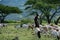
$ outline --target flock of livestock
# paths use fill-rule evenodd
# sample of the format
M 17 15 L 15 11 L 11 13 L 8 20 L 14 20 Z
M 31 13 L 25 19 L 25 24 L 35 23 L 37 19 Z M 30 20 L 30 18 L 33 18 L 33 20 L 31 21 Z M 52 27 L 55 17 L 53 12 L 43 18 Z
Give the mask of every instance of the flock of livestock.
M 7 27 L 7 24 L 3 23 L 0 23 L 0 28 L 5 27 Z
M 60 38 L 60 26 L 51 24 L 43 25 L 39 25 L 39 29 L 38 27 L 36 31 L 35 25 L 30 24 L 32 25 L 25 25 L 24 23 L 23 27 L 27 27 L 28 29 L 31 28 L 33 32 L 34 30 L 34 33 L 38 33 L 36 32 L 40 31 L 40 33 L 46 36 L 50 36 L 51 38 L 51 36 L 55 38 L 55 37 L 59 40 Z
M 37 31 L 34 24 L 23 24 L 22 26 L 23 28 L 27 28 L 30 29 L 31 28 L 33 32 L 34 30 L 34 33 L 38 33 L 36 32 L 40 31 L 40 33 L 46 36 L 49 35 L 47 36 L 51 36 L 55 38 L 55 37 L 59 39 L 58 40 L 60 39 L 60 26 L 51 24 L 43 25 L 39 25 L 39 28 L 37 28 Z
M 57 25 L 50 24 L 52 25 L 48 25 L 44 26 L 40 25 L 40 31 L 44 34 L 49 35 L 50 34 L 54 36 L 54 37 L 59 36 L 60 38 L 60 27 Z
M 46 36 L 47 34 L 49 37 L 50 33 L 52 35 L 50 36 L 57 37 L 58 40 L 60 39 L 60 26 L 51 24 L 47 24 L 49 25 L 39 25 L 39 27 L 40 33 Z M 29 28 L 27 29 L 31 28 L 33 32 L 34 30 L 35 32 L 35 28 L 34 25 L 29 25 L 23 24 L 22 27 L 25 28 Z M 0 27 L 4 27 L 8 25 L 6 24 L 0 24 Z M 16 28 L 20 28 L 20 24 L 19 26 L 15 26 Z M 37 30 L 38 30 L 38 29 L 37 28 Z
M 40 33 L 46 36 L 50 36 L 51 38 L 51 36 L 58 39 L 59 40 L 60 38 L 60 27 L 57 25 L 49 24 L 47 25 L 39 25 L 39 28 L 36 30 L 40 31 Z

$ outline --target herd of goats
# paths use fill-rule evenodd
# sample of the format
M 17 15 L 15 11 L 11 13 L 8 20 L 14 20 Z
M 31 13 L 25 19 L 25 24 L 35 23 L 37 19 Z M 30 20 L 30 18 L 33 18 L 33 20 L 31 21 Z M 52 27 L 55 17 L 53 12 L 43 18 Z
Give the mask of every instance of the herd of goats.
M 39 27 L 33 27 L 33 25 L 28 27 L 29 28 L 31 28 L 34 32 L 35 33 L 39 36 L 37 37 L 40 38 L 42 33 L 43 35 L 47 36 L 51 36 L 55 38 L 55 37 L 59 40 L 60 38 L 60 26 L 51 24 L 47 24 L 49 25 L 39 25 Z
M 35 25 L 33 24 L 24 24 L 23 23 L 22 28 L 27 28 L 29 30 L 30 28 L 33 32 L 32 31 L 33 36 L 35 34 L 37 34 L 37 37 L 40 38 L 41 38 L 41 34 L 45 35 L 43 36 L 49 36 L 47 37 L 51 36 L 50 37 L 52 36 L 54 39 L 55 37 L 59 40 L 60 38 L 60 26 L 52 24 L 43 25 L 39 25 L 39 27 L 35 27 Z M 16 27 L 17 29 L 17 26 L 15 26 Z M 18 27 L 18 28 L 19 28 L 20 27 Z
M 38 38 L 40 38 L 42 33 L 43 35 L 47 36 L 50 36 L 55 37 L 59 40 L 60 38 L 60 26 L 51 24 L 43 25 L 39 25 L 39 27 L 35 27 L 35 25 L 30 24 L 32 25 L 25 25 L 24 23 L 23 27 L 27 27 L 28 29 L 32 29 L 33 33 L 33 34 L 37 34 Z M 6 24 L 2 25 L 5 27 L 8 25 Z M 20 28 L 18 26 L 14 26 L 16 28 Z M 0 28 L 2 26 L 0 23 Z
M 40 38 L 41 38 L 41 34 L 45 35 L 43 36 L 49 36 L 47 37 L 51 36 L 50 37 L 52 36 L 54 39 L 55 37 L 59 40 L 60 38 L 60 26 L 52 24 L 43 25 L 39 25 L 39 27 L 35 27 L 35 25 L 33 24 L 26 24 L 28 25 L 24 24 L 22 26 L 23 28 L 27 27 L 25 28 L 30 29 L 34 32 L 31 33 L 36 35 L 37 33 L 37 37 Z

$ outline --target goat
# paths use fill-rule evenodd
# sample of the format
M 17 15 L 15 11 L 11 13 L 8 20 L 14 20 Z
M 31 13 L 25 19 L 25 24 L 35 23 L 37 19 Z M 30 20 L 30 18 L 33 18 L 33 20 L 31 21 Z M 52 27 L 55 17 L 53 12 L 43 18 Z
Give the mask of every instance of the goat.
M 37 34 L 38 38 L 41 38 L 40 29 L 41 28 L 37 27 L 35 29 L 35 33 Z

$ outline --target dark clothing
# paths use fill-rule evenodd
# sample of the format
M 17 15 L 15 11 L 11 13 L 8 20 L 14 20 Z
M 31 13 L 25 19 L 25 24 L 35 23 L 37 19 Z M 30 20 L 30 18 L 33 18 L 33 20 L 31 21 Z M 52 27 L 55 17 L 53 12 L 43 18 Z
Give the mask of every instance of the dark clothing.
M 38 38 L 41 38 L 40 31 L 38 31 L 37 34 Z
M 59 40 L 59 36 L 57 36 L 57 39 Z
M 38 18 L 38 16 L 36 16 L 34 20 L 35 22 L 35 27 L 39 27 Z

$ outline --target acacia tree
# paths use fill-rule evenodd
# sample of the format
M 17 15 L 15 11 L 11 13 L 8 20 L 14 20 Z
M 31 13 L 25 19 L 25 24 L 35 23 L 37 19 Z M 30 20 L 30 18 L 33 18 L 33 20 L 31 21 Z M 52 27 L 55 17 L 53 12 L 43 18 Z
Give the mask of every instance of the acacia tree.
M 10 14 L 11 13 L 21 13 L 22 11 L 16 7 L 5 6 L 5 5 L 0 4 L 0 22 L 3 23 L 6 16 Z
M 44 12 L 44 16 L 45 16 L 48 23 L 49 24 L 50 24 L 53 18 L 56 14 L 60 12 L 60 11 L 58 11 L 60 8 L 57 8 L 54 13 L 53 12 L 51 16 L 51 13 L 50 13 L 52 9 L 50 8 L 46 8 L 45 10 L 44 8 L 43 14 Z
M 60 15 L 57 19 L 57 20 L 54 21 L 55 25 L 56 24 L 57 26 L 60 19 Z
M 57 4 L 60 4 L 59 2 L 59 0 L 58 1 L 56 0 L 55 1 L 54 0 L 52 1 L 52 0 L 28 0 L 25 5 L 31 5 L 31 6 L 29 6 L 26 9 L 31 9 L 32 10 L 34 9 L 34 10 L 40 10 L 44 16 L 45 16 L 49 25 L 51 23 L 51 21 L 55 14 L 58 13 L 58 11 L 57 10 L 59 10 L 60 8 L 57 8 L 57 6 L 59 6 L 59 5 L 57 5 Z M 52 15 L 50 15 L 50 13 L 52 9 L 55 9 L 55 12 L 54 13 L 52 13 Z M 56 5 L 55 4 L 56 4 Z M 59 12 L 60 12 L 60 11 Z

